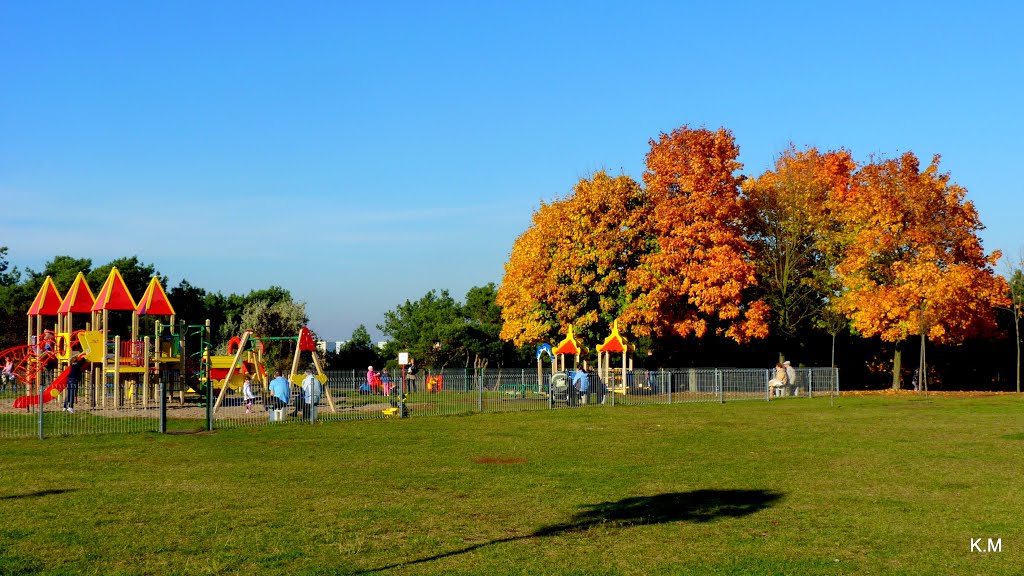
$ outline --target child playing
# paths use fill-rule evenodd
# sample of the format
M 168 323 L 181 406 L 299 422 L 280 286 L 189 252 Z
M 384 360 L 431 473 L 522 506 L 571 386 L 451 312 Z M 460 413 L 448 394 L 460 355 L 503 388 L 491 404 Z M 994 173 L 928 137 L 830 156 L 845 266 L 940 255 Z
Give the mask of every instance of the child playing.
M 243 386 L 243 392 L 246 408 L 246 415 L 252 412 L 253 404 L 256 398 L 255 394 L 253 392 L 251 378 L 246 377 Z

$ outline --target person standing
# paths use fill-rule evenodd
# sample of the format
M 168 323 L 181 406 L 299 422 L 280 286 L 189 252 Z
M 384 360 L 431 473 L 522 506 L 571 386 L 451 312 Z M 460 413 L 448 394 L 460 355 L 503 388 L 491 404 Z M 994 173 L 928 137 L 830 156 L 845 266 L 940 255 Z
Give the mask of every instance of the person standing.
M 248 414 L 252 412 L 252 408 L 256 397 L 252 389 L 252 383 L 251 378 L 247 377 L 246 378 L 243 385 L 243 394 L 246 408 L 245 413 Z
M 302 392 L 302 417 L 306 420 L 312 420 L 313 413 L 321 398 L 322 392 L 322 385 L 319 379 L 314 376 L 312 368 L 307 368 L 304 379 L 301 386 Z
M 391 378 L 386 367 L 381 369 L 380 378 L 385 397 L 386 396 L 390 396 L 394 389 Z
M 63 407 L 63 410 L 70 413 L 74 413 L 74 406 L 76 398 L 78 385 L 81 377 L 82 369 L 85 363 L 85 355 L 81 354 L 74 359 L 69 366 L 66 381 L 66 394 Z
M 366 382 L 372 392 L 374 393 L 378 392 L 379 386 L 375 386 L 375 380 L 378 380 L 375 373 L 372 365 L 370 365 L 367 370 L 366 377 Z

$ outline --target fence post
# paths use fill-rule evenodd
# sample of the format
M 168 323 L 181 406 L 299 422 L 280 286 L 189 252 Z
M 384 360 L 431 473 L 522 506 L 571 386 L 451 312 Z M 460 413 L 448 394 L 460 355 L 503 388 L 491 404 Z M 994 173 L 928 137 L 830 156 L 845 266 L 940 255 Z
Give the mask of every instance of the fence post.
M 724 384 L 721 371 L 715 367 L 714 375 L 717 385 L 719 393 L 719 397 L 720 403 L 725 404 L 724 388 Z
M 213 393 L 212 378 L 210 375 L 209 363 L 206 372 L 206 381 L 205 386 L 206 390 L 206 431 L 213 431 Z M 206 348 L 207 354 L 210 355 L 209 347 Z M 223 383 L 226 387 L 227 382 Z
M 483 376 L 482 374 L 477 378 L 478 398 L 478 411 L 483 414 Z
M 764 371 L 765 392 L 765 400 L 769 403 L 771 400 L 771 388 L 769 383 L 772 376 L 770 369 Z
M 813 397 L 813 369 L 807 369 L 808 390 L 809 394 L 809 398 Z
M 611 388 L 611 398 L 612 402 L 611 404 L 614 408 L 616 400 L 614 379 L 614 375 L 609 372 L 608 377 L 612 385 Z M 622 375 L 623 380 L 622 381 L 623 392 L 626 393 L 626 375 L 624 372 Z M 604 385 L 604 383 L 601 384 Z
M 668 404 L 671 405 L 673 401 L 672 396 L 673 388 L 673 384 L 672 373 L 673 372 L 669 371 L 665 373 L 667 375 L 668 395 Z
M 161 378 L 158 384 L 160 393 L 159 406 L 159 432 L 164 435 L 167 431 L 166 394 L 166 378 Z

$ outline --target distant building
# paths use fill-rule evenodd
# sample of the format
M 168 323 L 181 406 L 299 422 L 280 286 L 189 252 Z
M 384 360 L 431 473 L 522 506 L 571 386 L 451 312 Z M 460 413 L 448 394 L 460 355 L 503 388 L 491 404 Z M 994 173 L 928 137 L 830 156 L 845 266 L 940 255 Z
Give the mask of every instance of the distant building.
M 335 341 L 334 344 L 334 352 L 337 353 L 341 351 L 346 342 L 347 341 Z

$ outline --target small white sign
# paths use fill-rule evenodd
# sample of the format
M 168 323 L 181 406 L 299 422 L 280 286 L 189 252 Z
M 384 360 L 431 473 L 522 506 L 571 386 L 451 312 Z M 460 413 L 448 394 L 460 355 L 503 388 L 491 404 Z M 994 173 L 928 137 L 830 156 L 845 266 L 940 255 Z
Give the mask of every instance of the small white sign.
M 403 366 L 409 364 L 409 352 L 400 352 L 398 355 L 398 364 Z

